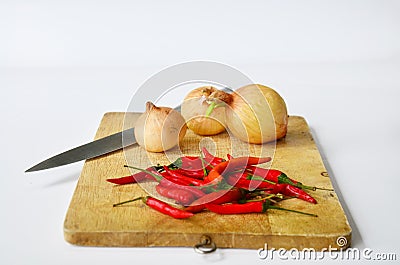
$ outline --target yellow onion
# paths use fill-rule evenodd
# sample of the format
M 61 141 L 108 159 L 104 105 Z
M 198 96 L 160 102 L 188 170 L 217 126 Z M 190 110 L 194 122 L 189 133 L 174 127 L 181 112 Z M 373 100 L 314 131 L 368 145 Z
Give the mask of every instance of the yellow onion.
M 224 95 L 225 98 L 229 98 L 228 102 L 219 96 L 218 99 L 223 100 L 228 104 L 225 108 L 226 114 L 226 122 L 229 129 L 233 135 L 243 141 L 251 143 L 259 144 L 276 140 L 285 136 L 287 132 L 288 117 L 286 105 L 283 99 L 274 89 L 258 84 L 252 84 L 240 88 L 231 94 Z
M 224 108 L 219 108 L 219 104 L 224 102 L 219 102 L 213 96 L 213 100 L 210 103 L 209 99 L 210 95 L 214 95 L 219 90 L 211 86 L 206 86 L 204 87 L 200 87 L 193 90 L 187 94 L 182 104 L 181 109 L 181 115 L 185 118 L 187 126 L 195 133 L 199 135 L 215 135 L 225 131 L 225 126 L 226 122 L 225 116 L 225 112 Z
M 176 146 L 185 136 L 187 128 L 184 119 L 180 113 L 168 107 L 158 107 L 150 102 L 146 102 L 146 111 L 136 120 L 134 132 L 136 140 L 140 146 L 144 147 L 148 152 L 162 152 L 170 149 Z

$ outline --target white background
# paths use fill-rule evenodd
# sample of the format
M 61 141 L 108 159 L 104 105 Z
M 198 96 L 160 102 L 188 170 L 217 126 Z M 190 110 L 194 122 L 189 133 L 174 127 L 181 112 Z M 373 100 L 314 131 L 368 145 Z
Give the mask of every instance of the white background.
M 26 175 L 23 170 L 50 156 L 91 140 L 104 112 L 125 111 L 136 89 L 149 77 L 168 66 L 192 60 L 211 60 L 235 67 L 257 82 L 273 87 L 285 98 L 290 114 L 304 116 L 312 128 L 326 158 L 331 175 L 353 227 L 353 247 L 370 248 L 376 252 L 395 252 L 400 260 L 398 219 L 400 146 L 399 98 L 400 94 L 400 1 L 240 1 L 143 1 L 139 3 L 131 1 L 0 1 L 0 47 L 1 175 L 0 179 L 2 211 L 0 222 L 0 264 L 101 264 L 184 263 L 264 264 L 271 261 L 259 260 L 255 250 L 220 250 L 209 256 L 196 255 L 191 248 L 89 248 L 72 246 L 64 241 L 62 226 L 83 162 Z M 335 261 L 324 259 L 328 264 Z

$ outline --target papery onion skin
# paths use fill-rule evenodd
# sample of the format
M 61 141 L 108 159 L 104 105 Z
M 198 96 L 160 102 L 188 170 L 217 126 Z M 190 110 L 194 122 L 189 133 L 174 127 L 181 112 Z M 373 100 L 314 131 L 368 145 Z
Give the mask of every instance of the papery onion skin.
M 256 144 L 260 144 L 277 140 L 285 136 L 287 132 L 288 117 L 286 104 L 281 96 L 272 88 L 258 84 L 251 84 L 237 89 L 232 95 L 232 101 L 229 106 L 226 107 L 226 116 L 227 126 L 234 136 L 243 141 Z
M 217 89 L 211 86 L 203 86 L 205 87 L 200 87 L 193 90 L 186 95 L 181 107 L 181 115 L 185 118 L 187 126 L 195 133 L 199 135 L 215 135 L 225 131 L 226 121 L 225 115 L 225 111 L 223 107 L 219 108 L 215 108 L 209 117 L 205 115 L 209 105 L 205 100 L 208 96 L 214 92 L 218 91 Z
M 137 120 L 135 124 L 135 129 L 134 131 L 136 140 L 140 146 L 150 152 L 162 152 L 170 149 L 176 146 L 184 137 L 187 131 L 187 127 L 184 119 L 180 113 L 168 107 L 157 107 L 150 102 L 146 102 L 146 110 Z

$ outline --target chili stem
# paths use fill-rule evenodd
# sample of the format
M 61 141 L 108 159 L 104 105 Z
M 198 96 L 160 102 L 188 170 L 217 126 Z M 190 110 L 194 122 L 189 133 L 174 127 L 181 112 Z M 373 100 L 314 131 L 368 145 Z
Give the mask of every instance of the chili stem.
M 276 201 L 271 198 L 276 197 L 278 196 L 275 194 L 272 194 L 268 195 L 268 196 L 256 199 L 245 200 L 247 201 L 245 202 L 254 202 L 268 200 L 272 202 L 272 203 L 276 203 Z
M 333 189 L 323 188 L 317 187 L 312 187 L 319 190 L 333 191 L 335 190 Z
M 262 178 L 261 176 L 255 175 L 249 175 L 251 176 L 250 179 L 250 180 L 254 180 L 252 179 L 256 180 L 266 182 L 274 185 L 278 183 L 275 183 L 275 182 Z
M 290 209 L 282 208 L 277 206 L 271 205 L 268 206 L 269 209 L 273 209 L 285 211 L 301 214 L 315 217 L 318 217 L 318 215 L 304 212 L 299 211 Z
M 129 200 L 121 202 L 114 204 L 113 203 L 113 207 L 115 207 L 128 203 L 137 201 L 141 199 L 143 199 L 143 197 L 139 197 L 137 198 L 136 198 Z
M 301 189 L 306 189 L 314 191 L 319 190 L 334 191 L 333 189 L 323 188 L 312 186 L 308 186 L 301 183 L 296 183 L 292 184 L 292 185 Z
M 207 175 L 207 171 L 205 166 L 205 162 L 203 156 L 202 157 L 202 152 L 200 152 L 200 159 L 202 164 L 203 172 L 203 180 Z
M 314 191 L 319 190 L 334 191 L 333 189 L 323 188 L 312 186 L 308 186 L 303 184 L 299 182 L 298 183 L 294 183 L 291 181 L 293 183 L 287 183 L 293 186 L 297 187 L 301 189 L 306 189 Z M 251 178 L 252 179 L 253 179 L 266 182 L 272 184 L 276 184 L 275 182 L 267 180 L 260 176 L 256 175 L 253 174 Z
M 162 177 L 150 171 L 136 167 L 128 165 L 124 165 L 124 167 L 126 167 L 138 170 L 146 173 L 154 177 L 157 181 L 161 181 Z

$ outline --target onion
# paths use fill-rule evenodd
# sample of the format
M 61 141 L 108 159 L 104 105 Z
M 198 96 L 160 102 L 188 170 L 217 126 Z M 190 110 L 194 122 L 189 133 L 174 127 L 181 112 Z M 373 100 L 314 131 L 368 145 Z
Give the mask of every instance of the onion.
M 223 100 L 227 105 L 225 108 L 227 126 L 234 136 L 245 142 L 259 144 L 276 140 L 285 136 L 287 132 L 288 117 L 286 105 L 282 97 L 276 91 L 269 87 L 257 84 L 252 84 L 240 88 L 231 94 L 220 91 L 219 95 L 214 94 L 218 100 Z
M 188 128 L 198 135 L 215 135 L 224 131 L 226 123 L 224 108 L 219 108 L 223 102 L 217 100 L 220 96 L 215 96 L 215 93 L 219 93 L 219 90 L 211 86 L 206 86 L 204 87 L 200 87 L 193 90 L 186 95 L 181 107 L 181 115 L 185 118 Z M 212 101 L 209 101 L 211 96 Z
M 146 102 L 146 111 L 137 119 L 134 132 L 136 140 L 140 146 L 144 147 L 148 152 L 160 152 L 168 150 L 176 146 L 184 138 L 187 129 L 184 118 L 182 117 L 180 113 L 168 107 L 156 107 L 152 102 Z

